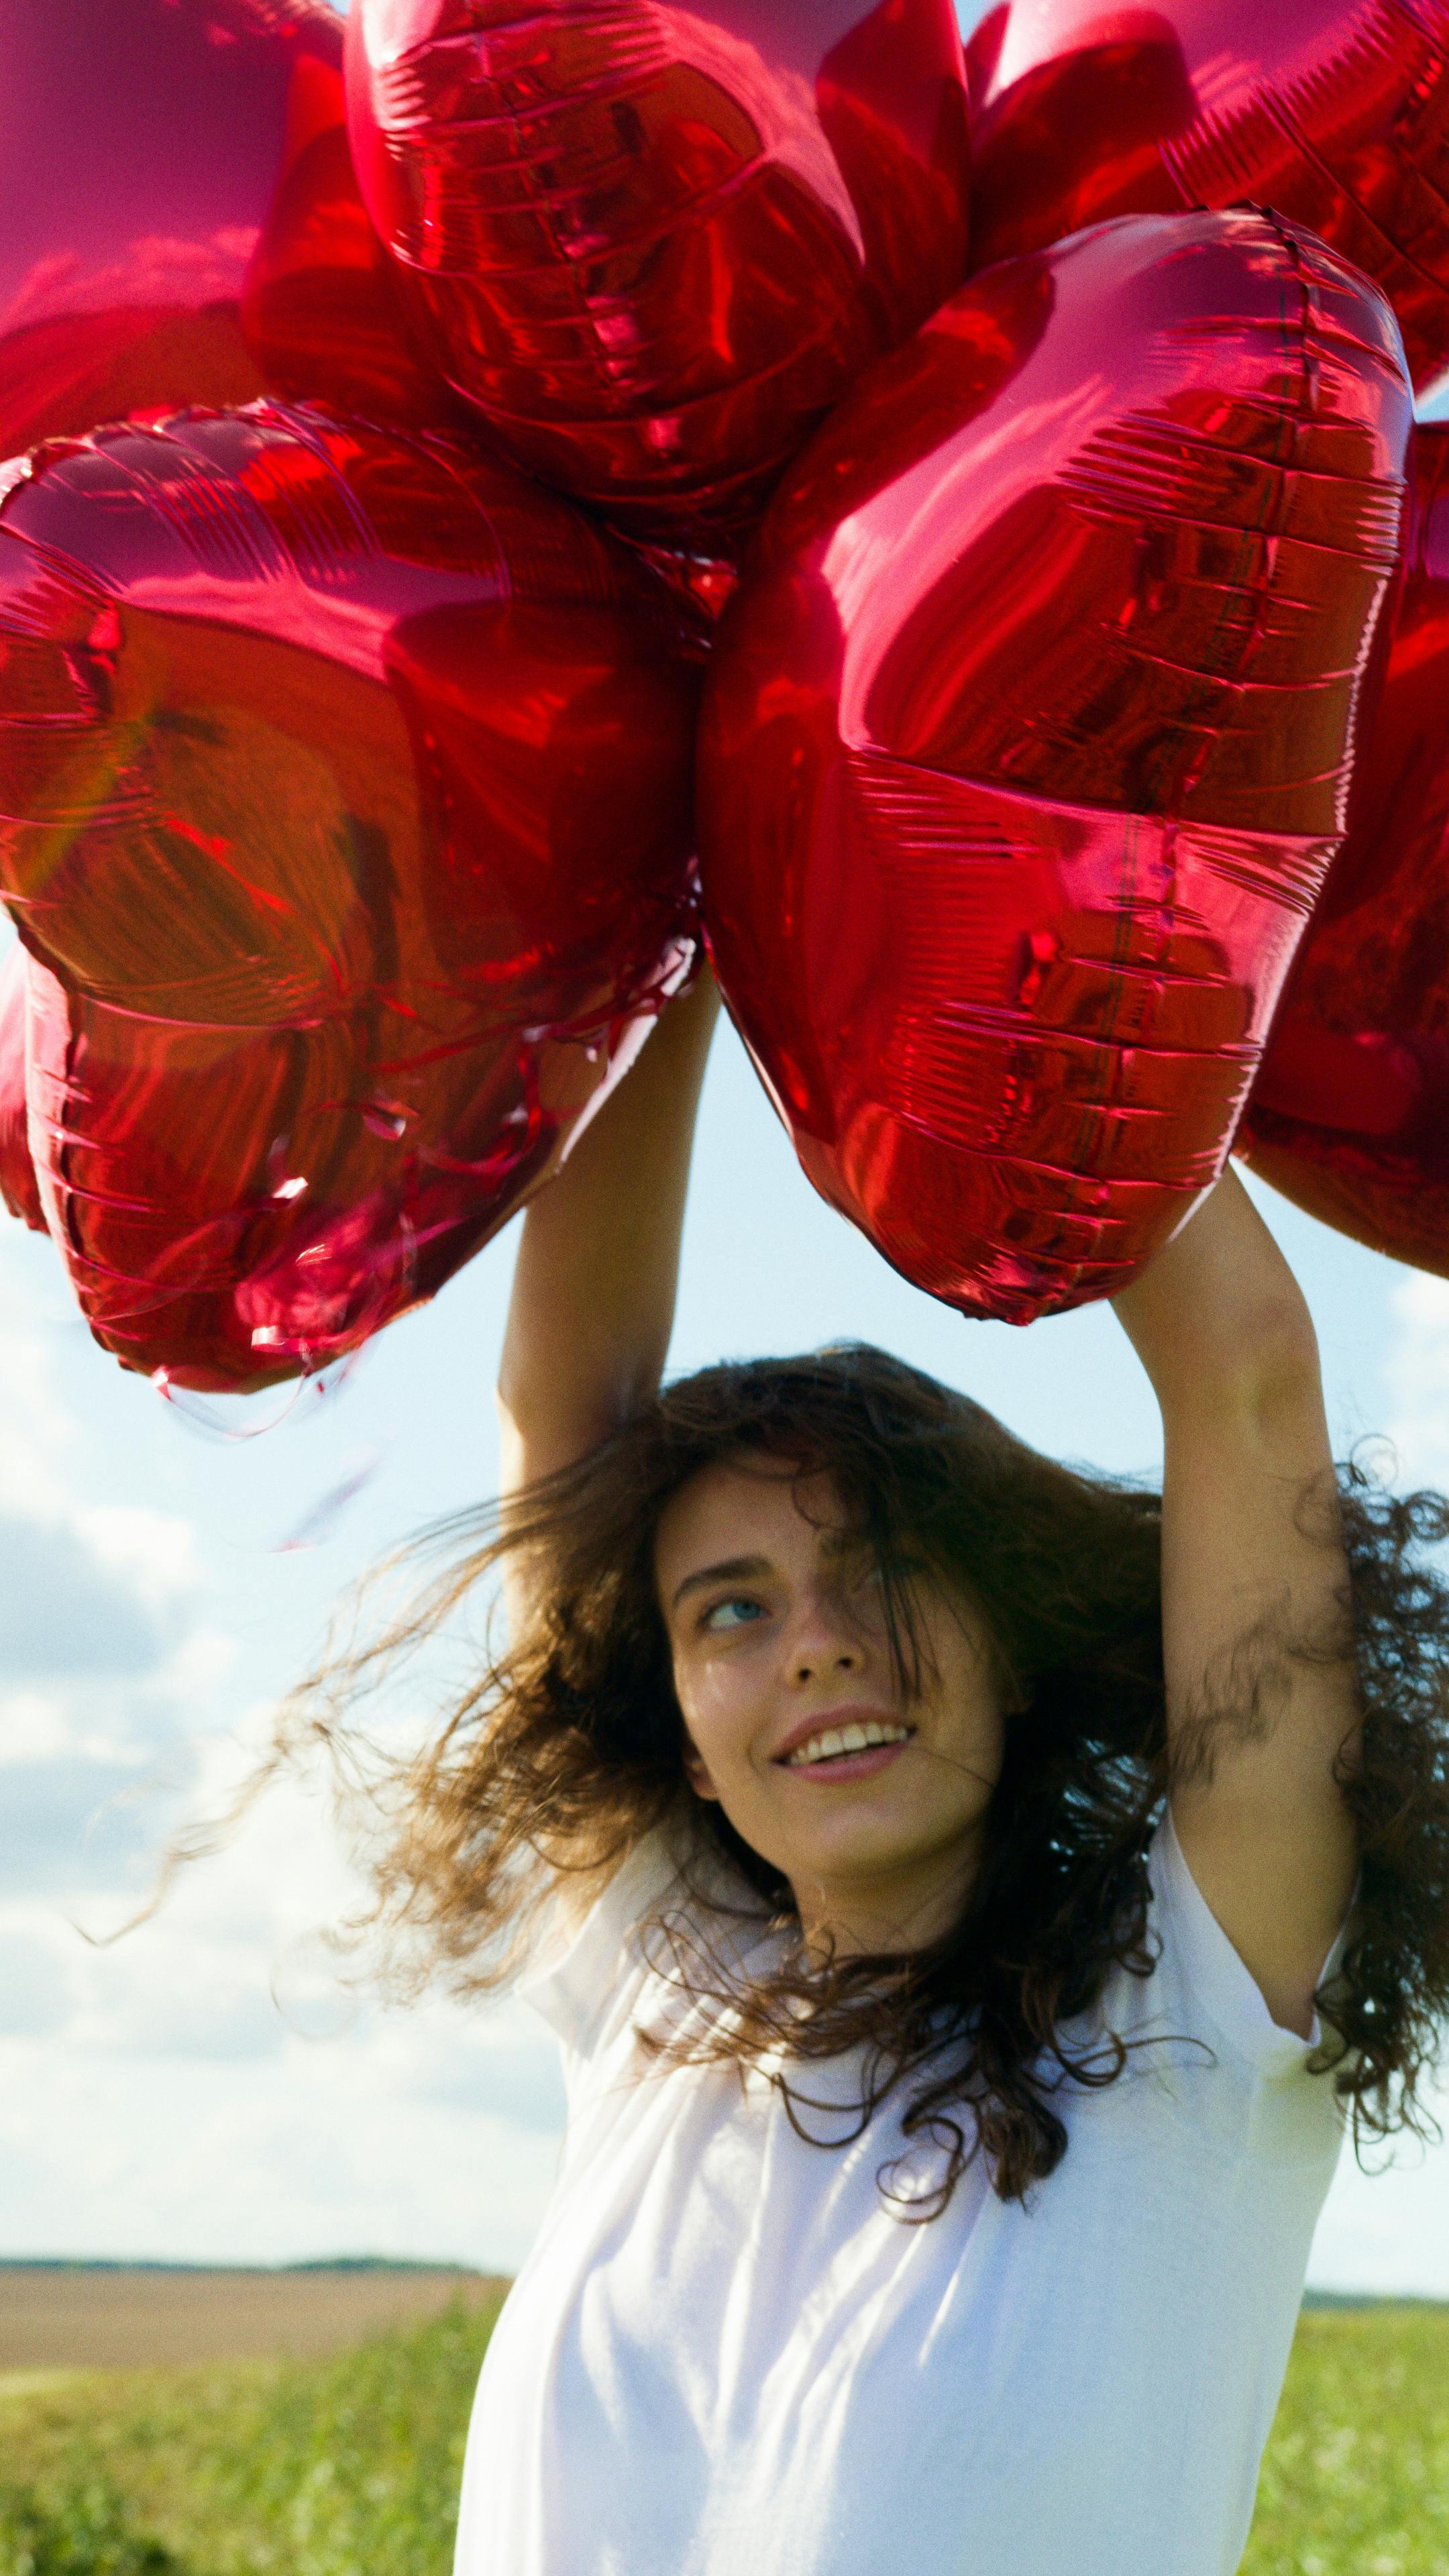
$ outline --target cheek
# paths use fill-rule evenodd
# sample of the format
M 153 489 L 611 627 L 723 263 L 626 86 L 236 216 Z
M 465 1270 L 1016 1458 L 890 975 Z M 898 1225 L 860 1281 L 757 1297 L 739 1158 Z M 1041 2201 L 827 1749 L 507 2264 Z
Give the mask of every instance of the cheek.
M 675 1691 L 688 1736 L 703 1761 L 716 1775 L 727 1776 L 748 1764 L 751 1744 L 766 1713 L 758 1676 L 751 1673 L 745 1657 L 722 1656 L 717 1659 L 675 1659 Z
M 675 1656 L 673 1666 L 674 1688 L 686 1738 L 686 1765 L 693 1759 L 712 1765 L 717 1757 L 716 1739 L 718 1728 L 706 1694 L 701 1691 L 699 1673 L 692 1660 Z
M 952 1622 L 944 1621 L 934 1628 L 930 1641 L 934 1652 L 936 1679 L 925 1695 L 935 1723 L 946 1737 L 969 1749 L 973 1766 L 999 1774 L 1004 1743 L 1002 1696 L 994 1658 L 988 1647 Z

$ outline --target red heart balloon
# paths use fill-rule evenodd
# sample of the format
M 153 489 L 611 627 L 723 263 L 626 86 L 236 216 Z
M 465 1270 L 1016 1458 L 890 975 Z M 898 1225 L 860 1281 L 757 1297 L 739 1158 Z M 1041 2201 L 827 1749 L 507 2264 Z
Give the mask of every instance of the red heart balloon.
M 1396 310 L 1415 384 L 1426 384 L 1449 366 L 1449 0 L 1161 0 L 1150 9 L 1105 10 L 1101 0 L 1014 0 L 990 13 L 973 39 L 974 253 L 980 264 L 1040 247 L 1089 223 L 1119 214 L 1265 201 L 1313 231 L 1375 279 Z
M 9 0 L 0 14 L 0 82 L 8 137 L 0 165 L 0 457 L 122 415 L 157 415 L 193 403 L 243 403 L 267 391 L 327 399 L 375 418 L 425 423 L 450 409 L 451 397 L 410 348 L 389 271 L 358 194 L 346 139 L 340 19 L 320 0 Z
M 1114 222 L 980 276 L 845 404 L 787 480 L 726 624 L 707 694 L 699 783 L 706 926 L 725 991 L 813 1180 L 911 1280 L 966 1311 L 1020 1320 L 1114 1291 L 1161 1245 L 1221 1169 L 1289 960 L 1340 835 L 1361 678 L 1398 549 L 1410 407 L 1392 316 L 1374 289 L 1319 244 L 1263 213 Z
M 68 1021 L 30 1044 L 30 1123 L 48 1215 L 95 1333 L 128 1364 L 199 1386 L 240 1388 L 323 1363 L 438 1286 L 545 1176 L 688 962 L 691 749 L 695 682 L 657 589 L 629 556 L 564 504 L 463 446 L 260 405 L 42 448 L 0 505 L 0 885 L 30 949 L 67 987 Z
M 355 0 L 349 28 L 349 115 L 362 190 L 440 368 L 519 462 L 641 535 L 710 551 L 750 524 L 780 469 L 865 364 L 904 336 L 962 279 L 966 254 L 966 108 L 960 40 L 950 0 L 702 0 L 691 10 L 647 0 L 543 0 L 526 10 L 487 0 Z
M 26 1091 L 26 1036 L 27 968 L 39 973 L 18 944 L 6 957 L 0 971 L 0 1197 L 11 1214 L 40 1232 L 46 1229 L 28 1138 Z
M 1355 785 L 1352 829 L 1305 935 L 1245 1118 L 1238 1149 L 1276 1188 L 1318 1217 L 1397 1259 L 1449 1275 L 1449 465 L 1449 424 L 1415 431 L 1414 518 L 1382 698 Z

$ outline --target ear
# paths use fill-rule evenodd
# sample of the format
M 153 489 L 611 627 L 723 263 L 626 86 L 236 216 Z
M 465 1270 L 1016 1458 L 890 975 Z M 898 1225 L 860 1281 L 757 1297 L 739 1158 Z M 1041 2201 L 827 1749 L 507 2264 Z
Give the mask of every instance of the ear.
M 697 1796 L 708 1801 L 718 1801 L 719 1794 L 702 1756 L 686 1732 L 684 1744 L 683 1765 L 687 1781 Z

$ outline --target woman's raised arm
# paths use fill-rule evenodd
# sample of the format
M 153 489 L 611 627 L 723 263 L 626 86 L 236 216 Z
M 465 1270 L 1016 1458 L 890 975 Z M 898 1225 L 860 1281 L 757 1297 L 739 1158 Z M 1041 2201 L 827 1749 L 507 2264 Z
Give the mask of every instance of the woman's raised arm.
M 1341 1748 L 1352 1758 L 1358 1724 L 1352 1651 L 1345 1620 L 1346 1578 L 1315 1336 L 1306 1304 L 1287 1264 L 1236 1176 L 1229 1172 L 1170 1245 L 1114 1304 L 1158 1395 L 1164 1426 L 1162 1594 L 1173 1819 L 1195 1880 L 1283 2027 L 1309 2032 L 1315 1981 L 1352 1896 L 1359 1863 L 1357 1827 L 1333 1774 Z
M 668 1005 L 636 1064 L 590 1124 L 559 1174 L 529 1206 L 523 1222 L 498 1385 L 502 1438 L 501 1491 L 506 1496 L 579 1458 L 611 1432 L 635 1400 L 657 1387 L 663 1370 L 674 1314 L 681 1233 L 698 1099 L 719 1001 L 707 967 L 689 993 Z

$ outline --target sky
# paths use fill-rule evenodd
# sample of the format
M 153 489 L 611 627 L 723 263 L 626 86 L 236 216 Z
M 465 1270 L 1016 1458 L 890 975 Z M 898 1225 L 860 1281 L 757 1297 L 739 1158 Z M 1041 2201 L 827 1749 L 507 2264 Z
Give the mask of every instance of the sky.
M 320 1936 L 357 1894 L 325 1801 L 299 1786 L 271 1794 L 225 1854 L 195 1865 L 154 1920 L 113 1942 L 146 1888 L 169 1823 L 217 1812 L 277 1698 L 321 1645 L 331 1609 L 366 1566 L 433 1517 L 486 1497 L 497 1474 L 491 1391 L 509 1284 L 513 1231 L 492 1244 L 431 1307 L 390 1328 L 332 1393 L 183 1412 L 122 1371 L 89 1341 L 47 1242 L 0 1222 L 0 1559 L 11 1575 L 0 1642 L 0 2254 L 271 2262 L 345 2253 L 388 2253 L 513 2269 L 528 2247 L 554 2171 L 562 2108 L 554 2041 L 522 2006 L 381 2008 L 346 1991 Z M 972 1393 L 1038 1446 L 1117 1470 L 1150 1470 L 1160 1449 L 1154 1401 L 1109 1310 L 1097 1307 L 1021 1330 L 966 1322 L 907 1286 L 810 1189 L 736 1039 L 726 1028 L 715 1046 L 702 1116 L 671 1367 L 855 1336 L 875 1340 Z M 1376 1432 L 1396 1443 L 1405 1476 L 1449 1481 L 1449 1286 L 1391 1265 L 1257 1192 L 1303 1282 L 1319 1328 L 1337 1446 Z M 1388 2174 L 1370 2182 L 1346 2162 L 1320 2226 L 1310 2278 L 1320 2287 L 1449 2293 L 1449 2151 L 1402 2142 Z

